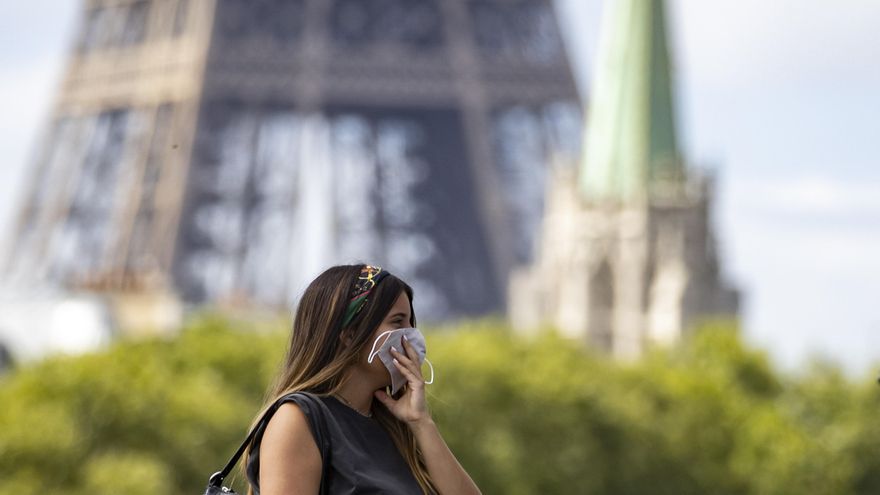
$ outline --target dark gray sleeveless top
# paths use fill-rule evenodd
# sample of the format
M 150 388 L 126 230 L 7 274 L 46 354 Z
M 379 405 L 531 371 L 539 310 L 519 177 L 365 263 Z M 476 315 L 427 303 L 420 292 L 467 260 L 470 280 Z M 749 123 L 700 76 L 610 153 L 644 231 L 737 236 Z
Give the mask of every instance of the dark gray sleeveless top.
M 405 460 L 397 449 L 388 433 L 375 419 L 364 416 L 332 397 L 289 395 L 282 402 L 295 402 L 300 408 L 306 417 L 314 439 L 325 460 L 322 481 L 321 493 L 333 495 L 377 494 L 396 495 L 422 495 L 421 488 Z M 248 459 L 246 473 L 255 494 L 259 495 L 259 447 L 267 421 L 258 427 Z

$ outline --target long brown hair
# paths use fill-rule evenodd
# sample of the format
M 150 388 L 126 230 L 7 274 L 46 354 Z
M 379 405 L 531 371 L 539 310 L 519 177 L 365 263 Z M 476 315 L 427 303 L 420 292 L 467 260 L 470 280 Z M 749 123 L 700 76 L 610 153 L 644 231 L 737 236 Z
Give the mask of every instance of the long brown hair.
M 286 356 L 276 378 L 268 390 L 265 403 L 254 419 L 251 428 L 255 427 L 262 415 L 278 398 L 296 391 L 307 391 L 323 397 L 337 392 L 342 385 L 343 373 L 347 366 L 356 363 L 377 327 L 381 324 L 402 292 L 409 296 L 411 316 L 410 326 L 416 327 L 416 317 L 412 306 L 413 291 L 410 286 L 392 274 L 387 275 L 372 291 L 364 307 L 345 329 L 341 328 L 349 300 L 349 294 L 364 264 L 331 266 L 313 280 L 305 290 L 298 304 Z M 397 418 L 379 401 L 373 401 L 373 415 L 388 432 L 425 493 L 430 494 L 436 493 L 414 436 L 406 424 Z M 339 335 L 344 330 L 350 332 L 351 345 L 341 346 Z M 249 445 L 242 456 L 241 467 L 246 479 L 246 466 L 252 445 Z M 253 495 L 253 488 L 249 482 L 247 494 Z

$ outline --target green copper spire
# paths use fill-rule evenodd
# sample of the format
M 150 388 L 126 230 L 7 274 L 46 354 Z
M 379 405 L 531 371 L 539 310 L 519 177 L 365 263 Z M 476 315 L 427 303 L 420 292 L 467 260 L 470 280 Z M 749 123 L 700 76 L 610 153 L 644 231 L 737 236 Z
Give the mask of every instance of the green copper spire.
M 637 201 L 656 191 L 678 190 L 684 173 L 677 149 L 663 0 L 615 0 L 606 6 L 595 76 L 588 109 L 582 162 L 579 171 L 579 185 L 583 197 L 588 200 L 627 202 Z

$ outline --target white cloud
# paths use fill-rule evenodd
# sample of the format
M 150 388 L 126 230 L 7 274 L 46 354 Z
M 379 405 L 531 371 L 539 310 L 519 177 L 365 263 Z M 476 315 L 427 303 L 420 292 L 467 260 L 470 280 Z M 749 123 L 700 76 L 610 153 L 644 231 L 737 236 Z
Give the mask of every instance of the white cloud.
M 854 277 L 880 277 L 880 209 L 880 182 L 854 182 L 813 175 L 784 180 L 767 180 L 759 182 L 739 181 L 730 184 L 725 220 L 731 226 L 732 236 L 731 241 L 741 265 L 745 257 L 750 265 L 763 264 L 762 269 L 809 266 L 812 273 L 822 272 L 830 276 L 848 274 Z
M 863 216 L 867 214 L 874 214 L 879 222 L 874 226 L 880 230 L 880 180 L 860 182 L 846 181 L 818 175 L 808 175 L 784 181 L 762 181 L 758 183 L 742 184 L 738 186 L 739 192 L 754 197 L 753 207 L 775 210 L 790 214 L 812 215 L 817 213 L 841 216 Z
M 726 201 L 722 223 L 729 235 L 728 264 L 738 279 L 746 281 L 746 327 L 752 339 L 770 350 L 772 355 L 787 367 L 796 367 L 812 354 L 821 354 L 834 359 L 854 373 L 863 373 L 872 364 L 880 361 L 880 346 L 876 345 L 880 331 L 880 309 L 875 302 L 880 289 L 880 182 L 845 180 L 824 175 L 811 174 L 788 178 L 759 178 L 733 181 L 726 186 Z
M 43 123 L 49 112 L 61 72 L 59 60 L 43 60 L 30 66 L 17 67 L 15 71 L 0 71 L 0 107 L 4 108 L 4 113 L 14 118 L 0 118 L 0 135 L 2 139 L 0 146 L 13 146 L 20 149 L 22 141 L 35 139 L 34 131 Z M 8 153 L 2 153 L 4 162 L 12 161 Z
M 842 76 L 855 76 L 880 81 L 880 54 L 877 50 L 877 28 L 880 24 L 880 3 L 872 0 L 845 0 L 832 2 L 825 0 L 730 0 L 726 1 L 678 0 L 671 3 L 677 46 L 679 66 L 696 84 L 720 88 L 734 88 L 759 84 L 781 85 L 801 82 L 805 79 L 838 79 Z
M 880 81 L 880 54 L 877 50 L 877 28 L 880 24 L 880 3 L 873 0 L 844 0 L 831 2 L 827 0 L 671 0 L 666 2 L 673 65 L 682 80 L 703 88 L 730 89 L 770 84 L 781 85 L 801 82 L 804 78 L 831 80 L 846 76 L 855 76 Z M 601 12 L 614 0 L 557 0 L 562 23 L 583 63 L 578 73 L 589 74 L 599 35 Z
M 13 73 L 0 71 L 0 108 L 4 109 L 5 118 L 0 118 L 0 190 L 0 198 L 5 198 L 0 203 L 0 246 L 5 245 L 5 239 L 8 234 L 13 213 L 20 199 L 26 176 L 41 135 L 45 131 L 51 109 L 53 91 L 60 74 L 59 60 L 42 60 L 34 65 L 19 68 Z
M 42 132 L 47 124 L 55 91 L 59 84 L 69 43 L 74 31 L 79 2 L 50 0 L 30 0 L 26 2 L 0 2 L 0 108 L 4 109 L 0 117 L 0 205 L 0 247 L 4 246 L 9 230 L 9 223 L 23 188 L 25 172 Z

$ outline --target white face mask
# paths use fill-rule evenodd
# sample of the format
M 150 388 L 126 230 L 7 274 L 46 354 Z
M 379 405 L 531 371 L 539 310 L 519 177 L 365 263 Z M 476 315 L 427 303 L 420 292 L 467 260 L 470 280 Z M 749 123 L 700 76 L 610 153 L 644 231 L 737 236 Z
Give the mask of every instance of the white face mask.
M 426 345 L 424 337 L 418 329 L 410 327 L 386 331 L 380 334 L 373 343 L 367 362 L 372 363 L 373 359 L 378 356 L 390 373 L 392 380 L 392 395 L 397 393 L 399 390 L 407 381 L 405 377 L 397 368 L 393 362 L 394 357 L 390 351 L 392 345 L 400 352 L 406 355 L 405 351 L 401 346 L 401 335 L 405 336 L 407 340 L 417 352 L 420 365 L 427 361 L 431 371 L 431 379 L 425 382 L 427 385 L 433 383 L 434 375 L 433 365 L 426 358 Z M 388 335 L 378 349 L 376 348 L 377 344 L 384 335 Z

